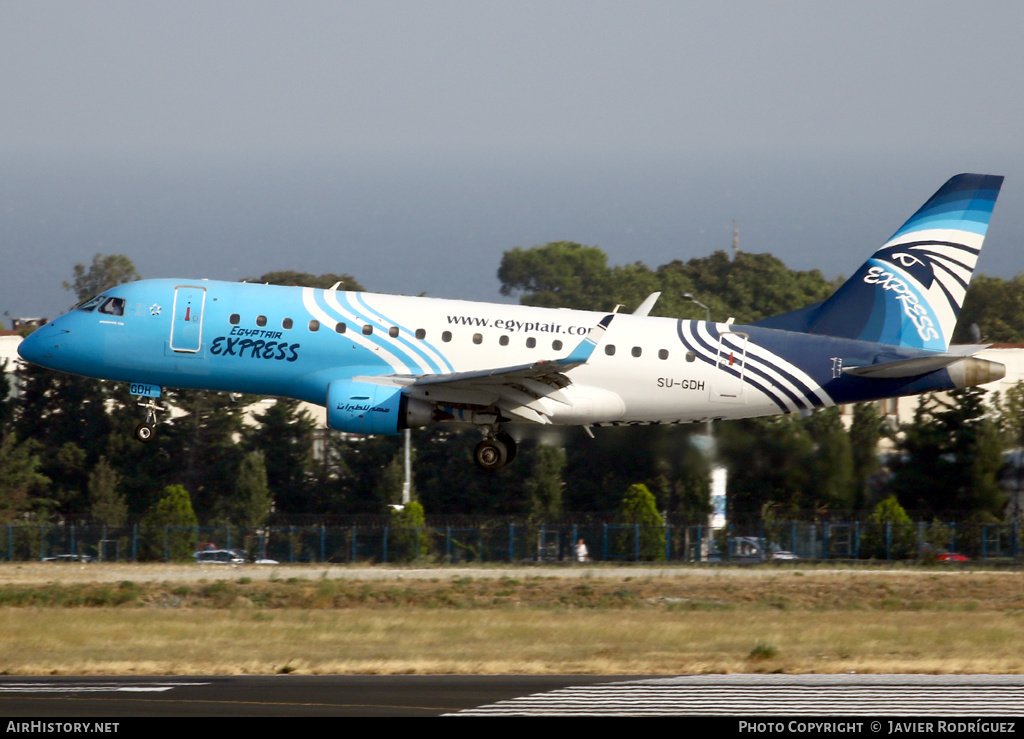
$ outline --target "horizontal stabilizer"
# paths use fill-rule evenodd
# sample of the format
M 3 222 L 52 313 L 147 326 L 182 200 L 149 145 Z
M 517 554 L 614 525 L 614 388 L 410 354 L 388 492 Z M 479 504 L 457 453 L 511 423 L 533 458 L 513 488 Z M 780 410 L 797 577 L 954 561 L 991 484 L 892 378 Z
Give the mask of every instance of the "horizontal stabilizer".
M 998 380 L 1005 376 L 1005 366 L 999 363 L 955 353 L 943 353 L 857 367 L 844 367 L 843 372 L 854 376 L 878 379 L 908 378 L 926 374 L 949 367 L 953 375 L 953 365 L 960 363 L 955 374 L 969 375 L 974 381 L 967 384 L 983 384 Z

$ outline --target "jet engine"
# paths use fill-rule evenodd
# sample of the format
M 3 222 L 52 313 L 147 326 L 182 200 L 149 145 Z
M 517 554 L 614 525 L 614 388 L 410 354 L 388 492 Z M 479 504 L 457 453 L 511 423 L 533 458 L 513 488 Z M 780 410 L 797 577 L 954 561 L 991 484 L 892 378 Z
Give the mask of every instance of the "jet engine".
M 409 397 L 396 387 L 349 380 L 336 380 L 329 383 L 326 403 L 329 428 L 351 433 L 393 435 L 406 428 L 425 426 L 432 423 L 433 406 L 425 401 Z

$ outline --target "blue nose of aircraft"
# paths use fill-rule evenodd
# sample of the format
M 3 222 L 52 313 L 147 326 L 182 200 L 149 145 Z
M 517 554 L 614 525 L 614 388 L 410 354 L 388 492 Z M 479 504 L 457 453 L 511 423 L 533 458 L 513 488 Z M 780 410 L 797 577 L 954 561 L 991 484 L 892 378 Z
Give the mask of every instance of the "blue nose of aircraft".
M 70 331 L 56 325 L 56 322 L 52 322 L 35 331 L 23 340 L 18 347 L 18 354 L 27 361 L 45 367 L 54 368 L 63 349 L 66 353 L 69 343 Z

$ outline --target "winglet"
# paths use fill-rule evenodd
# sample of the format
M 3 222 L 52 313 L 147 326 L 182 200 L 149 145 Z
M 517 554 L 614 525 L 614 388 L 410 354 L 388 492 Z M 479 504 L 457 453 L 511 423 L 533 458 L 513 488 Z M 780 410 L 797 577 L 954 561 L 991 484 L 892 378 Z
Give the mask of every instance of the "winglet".
M 614 314 L 609 314 L 604 317 L 596 326 L 589 331 L 587 336 L 583 339 L 569 355 L 557 361 L 556 364 L 560 366 L 569 365 L 579 366 L 586 363 L 589 359 L 614 317 Z

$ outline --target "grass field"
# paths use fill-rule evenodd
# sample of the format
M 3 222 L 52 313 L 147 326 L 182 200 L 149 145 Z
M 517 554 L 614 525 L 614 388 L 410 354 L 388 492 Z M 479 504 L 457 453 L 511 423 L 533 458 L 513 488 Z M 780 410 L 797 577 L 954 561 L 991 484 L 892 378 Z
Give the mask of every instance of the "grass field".
M 809 672 L 1024 673 L 1024 575 L 1015 571 L 749 569 L 575 570 L 571 573 L 512 570 L 361 571 L 343 568 L 324 570 L 182 568 L 0 565 L 0 673 L 15 674 L 452 673 L 602 673 Z

